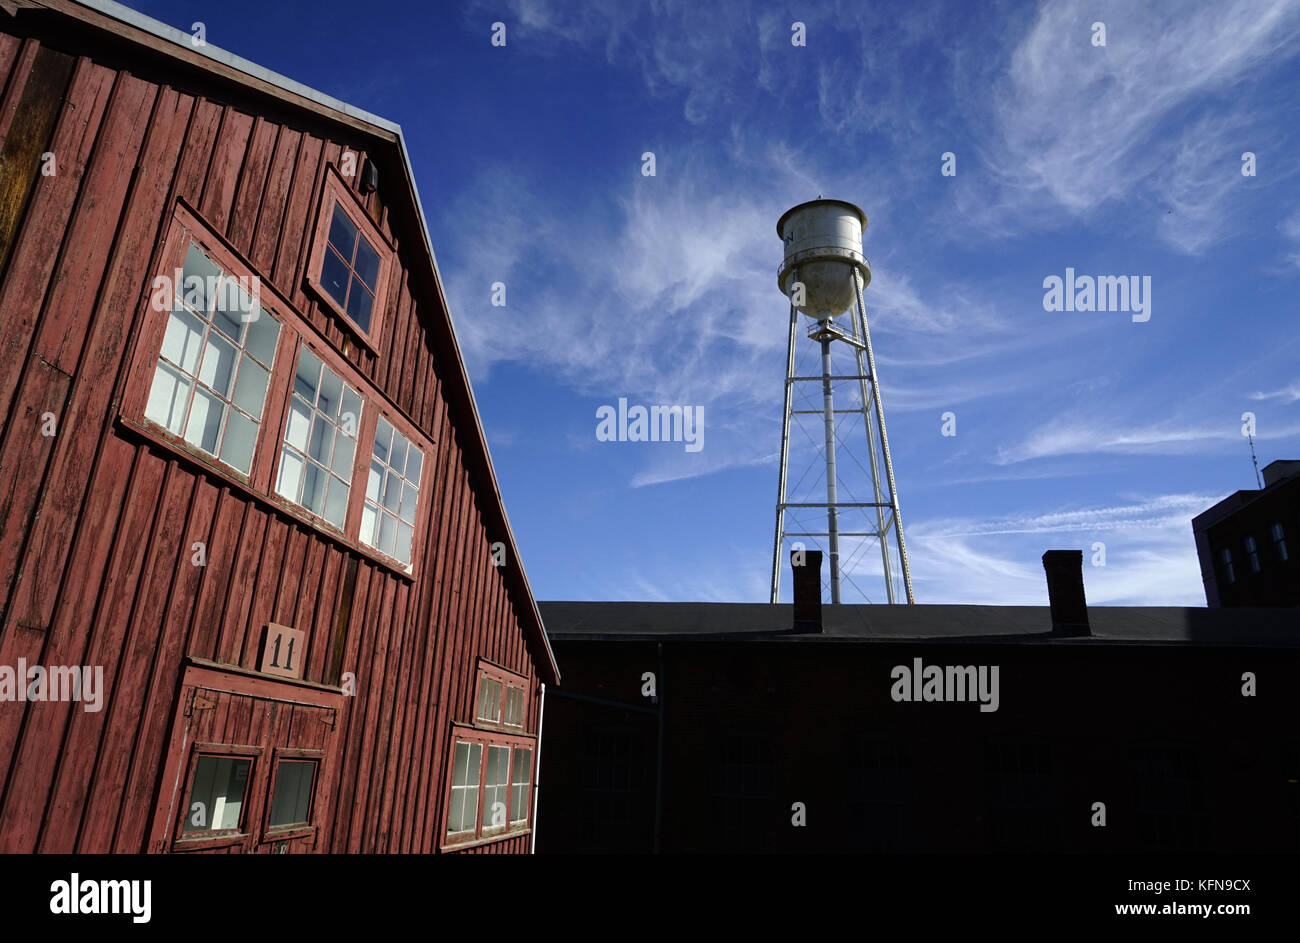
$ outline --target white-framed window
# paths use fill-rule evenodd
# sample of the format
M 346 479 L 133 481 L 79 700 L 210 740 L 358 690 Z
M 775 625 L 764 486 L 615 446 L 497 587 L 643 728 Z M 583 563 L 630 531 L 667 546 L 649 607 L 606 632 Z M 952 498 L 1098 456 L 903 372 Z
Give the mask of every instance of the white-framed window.
M 482 744 L 457 741 L 455 749 L 451 798 L 448 822 L 448 835 L 459 833 L 476 831 L 478 822 L 478 797 L 482 752 Z
M 515 747 L 513 751 L 513 766 L 510 819 L 511 824 L 527 822 L 529 807 L 531 763 L 532 752 L 531 748 Z
M 524 693 L 522 689 L 514 686 L 508 686 L 506 692 L 504 724 L 508 726 L 522 726 L 523 706 Z
M 278 493 L 340 529 L 344 528 L 363 402 L 362 397 L 304 345 L 300 351 L 285 428 L 276 487 Z
M 510 779 L 510 747 L 502 745 L 489 745 L 487 759 L 485 779 L 484 808 L 484 828 L 504 827 L 508 825 L 507 817 L 508 813 L 507 802 Z
M 501 716 L 501 696 L 502 684 L 498 681 L 488 678 L 481 678 L 480 685 L 478 708 L 476 714 L 477 720 L 492 723 L 499 723 Z
M 1225 547 L 1220 552 L 1220 558 L 1226 580 L 1229 584 L 1235 583 L 1235 572 L 1231 550 Z
M 190 242 L 184 260 L 181 280 L 175 287 L 172 305 L 144 411 L 144 417 L 244 475 L 250 474 L 280 332 L 280 323 L 260 306 L 194 242 Z
M 1289 555 L 1284 527 L 1281 522 L 1276 522 L 1272 525 L 1271 532 L 1279 562 L 1287 562 L 1289 559 Z
M 409 439 L 380 415 L 376 428 L 359 536 L 364 543 L 405 564 L 410 564 L 423 454 Z
M 1261 566 L 1256 542 L 1253 536 L 1245 537 L 1245 546 L 1247 553 L 1250 566 L 1252 572 L 1257 573 L 1261 571 Z

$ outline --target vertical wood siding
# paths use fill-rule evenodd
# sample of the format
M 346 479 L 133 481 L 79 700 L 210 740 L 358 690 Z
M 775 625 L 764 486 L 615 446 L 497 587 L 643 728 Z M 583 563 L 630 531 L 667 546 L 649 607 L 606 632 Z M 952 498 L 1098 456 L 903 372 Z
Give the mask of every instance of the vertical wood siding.
M 365 165 L 364 141 L 314 118 L 255 113 L 134 64 L 130 74 L 65 48 L 0 32 L 0 150 L 5 182 L 0 209 L 0 505 L 0 664 L 104 666 L 103 710 L 56 702 L 0 704 L 0 852 L 147 852 L 155 809 L 171 799 L 172 784 L 161 781 L 187 656 L 252 667 L 262 624 L 276 621 L 305 631 L 305 680 L 335 685 L 340 672 L 354 672 L 357 682 L 335 722 L 327 782 L 319 787 L 317 852 L 433 852 L 443 831 L 451 722 L 470 720 L 477 657 L 485 657 L 530 679 L 526 729 L 536 729 L 538 656 L 519 626 L 522 601 L 489 560 L 490 533 L 479 503 L 496 499 L 461 451 L 473 418 L 449 404 L 424 317 L 445 317 L 435 297 L 414 297 L 401 238 L 392 228 L 383 183 L 362 201 L 398 250 L 378 355 L 357 345 L 345 328 L 303 285 L 325 167 L 350 148 Z M 415 582 L 400 576 L 115 423 L 118 397 L 176 199 L 184 199 L 433 441 L 423 486 L 434 496 Z M 250 737 L 251 714 L 225 694 L 205 721 L 213 740 Z M 526 835 L 470 849 L 477 853 L 527 852 Z M 39 175 L 39 154 L 56 154 L 57 175 Z M 207 566 L 192 566 L 189 547 L 205 542 Z M 57 435 L 40 435 L 45 413 L 56 416 Z

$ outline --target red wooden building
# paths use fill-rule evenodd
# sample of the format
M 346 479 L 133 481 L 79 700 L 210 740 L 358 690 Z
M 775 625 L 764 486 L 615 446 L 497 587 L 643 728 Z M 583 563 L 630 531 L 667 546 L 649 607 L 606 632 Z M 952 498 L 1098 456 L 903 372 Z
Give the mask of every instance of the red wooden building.
M 545 685 L 559 678 L 511 533 L 447 307 L 400 128 L 101 0 L 0 0 L 0 713 L 0 850 L 7 852 L 529 852 Z

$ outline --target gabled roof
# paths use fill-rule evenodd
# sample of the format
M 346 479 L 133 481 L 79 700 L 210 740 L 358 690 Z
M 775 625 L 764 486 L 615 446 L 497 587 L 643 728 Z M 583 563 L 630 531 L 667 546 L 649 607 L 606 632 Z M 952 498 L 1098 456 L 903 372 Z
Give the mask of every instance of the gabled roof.
M 404 139 L 399 125 L 325 94 L 212 45 L 193 46 L 192 36 L 110 0 L 0 0 L 6 9 L 49 9 L 111 34 L 129 44 L 220 77 L 256 96 L 265 96 L 286 107 L 344 127 L 377 141 L 380 152 L 388 151 L 396 159 L 388 162 L 402 170 L 401 181 L 386 180 L 386 189 L 412 205 L 421 237 L 418 244 L 408 240 L 412 269 L 422 264 L 436 289 L 438 305 L 422 305 L 429 331 L 452 356 L 440 359 L 439 367 L 451 405 L 461 407 L 461 419 L 472 418 L 472 422 L 456 422 L 464 437 L 466 459 L 477 474 L 480 494 L 493 499 L 481 502 L 486 520 L 506 537 L 509 565 L 503 569 L 508 584 L 513 582 L 514 595 L 522 594 L 516 609 L 533 624 L 524 626 L 541 657 L 543 681 L 558 683 L 559 673 L 507 516 L 469 378 L 450 317 L 450 311 Z
M 1088 607 L 1091 635 L 1084 637 L 1053 636 L 1050 609 L 1045 606 L 916 605 L 823 605 L 823 633 L 792 633 L 793 607 L 788 604 L 746 603 L 602 602 L 552 601 L 539 604 L 553 640 L 657 641 L 678 640 L 756 640 L 814 642 L 855 640 L 884 642 L 891 641 L 1030 643 L 1089 645 L 1116 643 L 1300 647 L 1300 610 L 1292 608 Z

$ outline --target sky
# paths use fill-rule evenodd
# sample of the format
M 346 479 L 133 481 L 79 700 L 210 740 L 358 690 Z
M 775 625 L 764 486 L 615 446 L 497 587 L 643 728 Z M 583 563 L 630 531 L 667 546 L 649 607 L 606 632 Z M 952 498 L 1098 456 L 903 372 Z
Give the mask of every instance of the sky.
M 1257 487 L 1243 415 L 1253 414 L 1259 464 L 1300 456 L 1300 57 L 1300 0 L 992 3 L 513 1 L 346 4 L 132 0 L 131 7 L 187 32 L 203 21 L 208 42 L 402 125 L 502 493 L 533 590 L 538 599 L 767 601 L 770 581 L 789 307 L 775 280 L 783 249 L 775 224 L 786 209 L 821 195 L 860 204 L 870 220 L 863 240 L 873 279 L 864 294 L 917 603 L 1045 605 L 1043 550 L 1083 549 L 1088 602 L 1103 605 L 1205 605 L 1190 518 L 1236 490 Z M 703 443 L 599 441 L 596 412 L 624 398 L 632 405 L 687 405 L 703 411 Z M 1045 311 L 1045 279 L 1077 274 L 1150 278 L 1149 321 L 1122 311 Z M 883 602 L 878 554 L 869 546 L 847 563 L 846 602 Z M 815 426 L 792 431 L 791 474 L 816 492 Z M 862 456 L 865 436 L 845 418 L 837 431 L 844 454 Z

